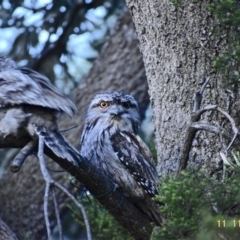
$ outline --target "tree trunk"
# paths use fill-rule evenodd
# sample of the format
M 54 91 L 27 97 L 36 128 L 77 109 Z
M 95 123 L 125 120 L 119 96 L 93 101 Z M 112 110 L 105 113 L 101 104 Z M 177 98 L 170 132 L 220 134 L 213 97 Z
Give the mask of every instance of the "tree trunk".
M 159 174 L 164 175 L 169 172 L 176 171 L 181 160 L 183 170 L 186 166 L 186 161 L 191 162 L 196 166 L 204 165 L 204 167 L 213 173 L 221 161 L 219 154 L 219 150 L 226 150 L 226 146 L 230 141 L 221 138 L 205 131 L 199 131 L 189 135 L 189 127 L 193 121 L 192 115 L 193 103 L 193 98 L 208 77 L 211 79 L 204 92 L 203 97 L 203 104 L 216 104 L 221 107 L 226 111 L 231 113 L 235 120 L 239 119 L 239 105 L 234 94 L 221 88 L 222 80 L 222 76 L 214 72 L 212 68 L 212 57 L 225 48 L 225 42 L 215 38 L 212 32 L 217 23 L 213 16 L 207 10 L 207 0 L 191 3 L 191 1 L 180 1 L 179 7 L 174 7 L 170 0 L 154 1 L 126 0 L 127 4 L 133 17 L 133 19 L 140 42 L 140 49 L 142 53 L 149 86 L 149 90 L 155 128 L 156 146 L 158 157 L 158 168 Z M 233 135 L 231 129 L 221 113 L 214 111 L 208 111 L 202 116 L 201 121 L 207 122 L 218 125 L 219 128 L 224 127 L 230 135 Z M 190 144 L 186 144 L 186 138 L 191 139 Z M 199 122 L 200 118 L 194 120 Z
M 148 98 L 147 85 L 141 54 L 138 49 L 138 42 L 129 13 L 125 12 L 121 17 L 111 35 L 103 47 L 99 56 L 96 60 L 89 74 L 83 82 L 73 92 L 72 97 L 78 107 L 78 112 L 71 121 L 62 116 L 60 123 L 60 129 L 66 129 L 78 124 L 78 128 L 70 131 L 65 134 L 72 144 L 78 146 L 86 110 L 93 96 L 100 91 L 113 90 L 121 90 L 129 93 L 135 96 L 139 103 L 142 115 L 143 115 L 149 102 Z M 46 239 L 46 233 L 43 215 L 43 205 L 44 187 L 45 185 L 39 170 L 39 164 L 37 159 L 33 157 L 27 160 L 21 170 L 18 174 L 13 174 L 7 169 L 0 182 L 0 212 L 3 219 L 16 234 L 21 239 Z M 66 174 L 61 174 L 53 174 L 55 179 L 69 184 L 69 180 L 66 180 Z M 67 199 L 62 196 L 56 197 L 62 210 Z M 56 164 L 51 168 L 56 169 Z M 53 211 L 51 211 L 51 218 L 53 215 Z M 51 219 L 54 224 L 54 219 Z

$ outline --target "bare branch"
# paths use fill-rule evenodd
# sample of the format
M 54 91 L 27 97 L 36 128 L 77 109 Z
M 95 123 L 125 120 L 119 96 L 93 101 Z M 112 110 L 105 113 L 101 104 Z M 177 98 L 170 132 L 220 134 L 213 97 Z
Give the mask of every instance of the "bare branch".
M 31 67 L 32 68 L 36 70 L 40 70 L 39 69 L 42 64 L 49 56 L 53 56 L 54 54 L 58 54 L 65 51 L 66 45 L 67 40 L 72 31 L 75 26 L 74 23 L 80 20 L 75 16 L 79 15 L 79 12 L 82 11 L 86 12 L 90 9 L 99 6 L 103 3 L 103 0 L 97 0 L 99 1 L 94 1 L 89 4 L 86 4 L 85 1 L 81 1 L 73 7 L 69 13 L 66 15 L 69 17 L 66 21 L 66 26 L 62 26 L 63 28 L 62 34 L 58 37 L 58 38 L 53 44 L 49 44 L 49 42 L 47 41 L 41 54 L 38 58 L 39 59 L 35 60 Z M 56 29 L 59 27 L 57 25 Z M 81 15 L 84 16 L 84 15 L 85 14 Z
M 203 108 L 204 109 L 199 110 L 196 114 L 200 116 L 205 112 L 207 111 L 214 110 L 218 111 L 224 115 L 229 121 L 231 123 L 232 129 L 234 133 L 234 136 L 231 141 L 226 150 L 227 151 L 229 150 L 237 136 L 239 131 L 238 130 L 238 129 L 234 120 L 228 113 L 221 108 L 216 105 L 208 105 Z
M 196 133 L 199 129 L 195 127 L 197 122 L 192 122 L 188 128 L 187 128 L 185 141 L 182 153 L 180 156 L 179 172 L 181 170 L 185 169 L 187 166 L 187 164 L 189 152 L 191 148 L 193 139 Z M 233 144 L 237 136 L 239 131 L 233 118 L 225 111 L 221 108 L 216 105 L 210 105 L 206 106 L 197 112 L 197 115 L 202 116 L 200 115 L 207 111 L 213 110 L 221 112 L 229 121 L 231 124 L 234 135 L 231 139 L 231 141 L 225 151 L 227 152 Z M 205 130 L 212 132 L 214 130 L 216 130 L 216 128 L 209 129 L 211 128 L 206 126 L 205 124 Z
M 23 148 L 20 151 L 14 159 L 10 167 L 10 170 L 14 173 L 18 172 L 23 164 L 25 160 L 33 151 L 37 144 L 37 140 L 32 140 Z
M 50 224 L 48 216 L 48 204 L 50 188 L 53 195 L 53 198 L 55 209 L 58 225 L 60 233 L 60 239 L 62 239 L 62 231 L 59 214 L 59 210 L 58 209 L 53 187 L 54 186 L 58 187 L 61 190 L 72 200 L 81 211 L 83 215 L 86 226 L 87 232 L 88 240 L 92 239 L 91 235 L 89 222 L 84 208 L 75 198 L 70 192 L 58 183 L 54 181 L 48 172 L 44 159 L 43 151 L 44 147 L 44 139 L 45 138 L 40 135 L 39 134 L 39 139 L 38 156 L 40 163 L 41 170 L 46 184 L 44 200 L 44 211 L 46 226 L 47 227 L 48 239 L 51 240 L 52 238 L 50 227 Z
M 194 101 L 193 108 L 192 112 L 194 113 L 198 111 L 199 110 L 201 106 L 202 98 L 204 91 L 207 85 L 210 81 L 210 77 L 207 77 L 207 78 L 201 88 L 201 90 L 196 93 L 194 97 Z
M 201 115 L 206 112 L 210 110 L 216 110 L 218 106 L 216 105 L 207 105 L 205 106 L 201 109 L 200 109 L 197 111 L 191 114 L 195 116 L 194 119 L 200 119 Z
M 219 126 L 213 125 L 210 124 L 205 122 L 199 121 L 200 122 L 195 122 L 191 124 L 191 127 L 197 130 L 203 130 L 216 134 L 220 134 L 221 132 L 221 130 Z
M 111 181 L 107 178 L 89 161 L 87 159 L 81 158 L 77 151 L 71 151 L 72 157 L 71 159 L 76 159 L 77 165 L 67 159 L 62 159 L 60 156 L 58 157 L 53 153 L 51 149 L 47 148 L 45 153 L 62 167 L 65 169 L 88 189 L 93 196 L 103 196 L 96 199 L 106 209 L 111 209 L 110 212 L 119 223 L 136 239 L 149 239 L 153 228 L 149 218 L 125 198 L 122 202 L 121 200 L 123 197 L 121 192 L 117 190 L 113 191 L 109 191 L 112 187 Z M 121 204 L 118 203 L 121 201 Z
M 179 160 L 179 165 L 177 174 L 179 174 L 181 170 L 182 170 L 186 169 L 189 156 L 189 152 L 190 152 L 192 146 L 192 142 L 195 136 L 198 129 L 192 128 L 191 124 L 189 124 L 189 125 L 186 129 L 185 135 L 184 137 L 184 141 L 181 152 L 180 151 Z
M 210 81 L 212 79 L 209 77 L 207 77 L 204 83 L 201 88 L 200 93 L 202 96 L 204 92 L 206 87 Z
M 49 195 L 50 189 L 51 187 L 49 182 L 46 182 L 45 190 L 44 199 L 44 214 L 46 226 L 47 230 L 48 240 L 53 240 L 51 232 L 50 221 L 49 219 L 48 208 Z
M 74 203 L 79 209 L 82 213 L 84 220 L 87 232 L 87 236 L 88 240 L 91 240 L 92 238 L 90 229 L 90 225 L 88 219 L 85 209 L 82 204 L 80 204 L 77 200 L 66 188 L 62 187 L 59 183 L 55 182 L 54 181 L 54 185 L 64 192 Z
M 229 150 L 236 138 L 238 134 L 238 131 L 239 133 L 237 126 L 236 128 L 236 124 L 233 118 L 225 111 L 219 107 L 216 109 L 223 114 L 230 122 L 232 127 L 233 133 L 234 131 L 234 136 L 228 146 L 226 150 L 226 152 Z
M 50 227 L 50 223 L 48 215 L 48 205 L 50 188 L 53 181 L 50 176 L 47 170 L 44 158 L 44 140 L 42 136 L 39 136 L 38 155 L 38 157 L 40 164 L 41 171 L 44 179 L 46 183 L 44 199 L 44 212 L 46 227 L 47 228 L 48 240 L 53 240 Z
M 53 187 L 51 192 L 52 192 L 54 206 L 56 218 L 57 218 L 57 222 L 59 233 L 59 239 L 62 240 L 63 240 L 63 235 L 61 222 L 60 218 L 59 209 L 57 201 L 55 191 Z
M 181 170 L 186 169 L 190 151 L 192 146 L 192 142 L 198 130 L 203 130 L 217 134 L 220 134 L 220 129 L 219 127 L 212 125 L 207 124 L 203 124 L 203 122 L 198 122 L 200 119 L 202 114 L 208 111 L 217 111 L 223 114 L 229 121 L 231 125 L 234 136 L 230 138 L 231 140 L 226 150 L 226 152 L 230 149 L 236 139 L 237 135 L 238 135 L 239 131 L 234 120 L 228 113 L 218 106 L 216 105 L 207 105 L 200 109 L 201 105 L 201 99 L 203 92 L 210 80 L 210 78 L 208 77 L 202 87 L 200 91 L 195 95 L 193 111 L 191 115 L 191 122 L 187 128 L 186 130 L 185 139 L 179 158 L 179 162 L 178 175 Z M 221 133 L 221 134 L 229 139 L 229 135 L 225 132 L 223 133 Z
M 210 132 L 217 135 L 221 135 L 225 138 L 230 141 L 232 141 L 232 135 L 231 135 L 226 131 L 220 127 L 219 126 L 213 125 L 209 123 L 200 121 L 201 122 L 195 122 L 191 124 L 191 127 L 197 130 L 203 130 L 209 132 Z M 233 146 L 240 151 L 240 141 L 237 139 L 236 138 L 233 142 Z

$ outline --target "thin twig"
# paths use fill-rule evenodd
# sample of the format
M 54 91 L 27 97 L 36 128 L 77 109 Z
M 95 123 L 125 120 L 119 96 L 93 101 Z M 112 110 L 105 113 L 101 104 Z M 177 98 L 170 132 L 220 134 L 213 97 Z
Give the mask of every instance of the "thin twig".
M 229 150 L 236 138 L 238 134 L 238 132 L 239 132 L 235 122 L 233 118 L 225 111 L 220 107 L 219 107 L 216 105 L 208 105 L 206 106 L 202 109 L 197 112 L 197 114 L 201 115 L 202 114 L 207 111 L 212 110 L 216 110 L 223 114 L 229 121 L 231 123 L 232 129 L 234 133 L 234 137 L 232 139 L 230 143 L 225 151 L 226 153 Z
M 48 203 L 49 197 L 48 195 L 50 190 L 50 188 L 53 195 L 54 206 L 59 230 L 60 239 L 62 240 L 63 238 L 62 233 L 62 229 L 60 220 L 59 211 L 57 204 L 56 197 L 54 191 L 53 186 L 55 186 L 65 193 L 75 204 L 80 210 L 82 213 L 86 227 L 87 233 L 87 238 L 88 240 L 92 240 L 91 232 L 90 230 L 90 226 L 86 212 L 82 204 L 80 204 L 74 196 L 65 188 L 60 184 L 52 179 L 51 175 L 49 173 L 45 163 L 43 154 L 44 146 L 44 138 L 39 133 L 39 143 L 38 156 L 40 163 L 40 165 L 43 176 L 46 183 L 44 202 L 44 211 L 46 226 L 47 226 L 48 238 L 50 240 L 52 240 L 50 225 L 48 214 Z
M 195 94 L 193 98 L 193 102 L 192 117 L 193 117 L 195 112 L 197 112 L 200 108 L 202 100 L 202 94 L 201 96 L 200 92 L 199 92 L 195 93 Z
M 195 122 L 191 124 L 191 127 L 197 130 L 202 130 L 216 134 L 220 134 L 221 132 L 221 130 L 219 126 L 213 125 L 206 122 L 200 121 L 199 122 Z
M 44 214 L 45 220 L 47 231 L 48 236 L 48 240 L 53 240 L 51 232 L 50 222 L 48 212 L 48 205 L 49 197 L 50 187 L 51 187 L 49 182 L 46 182 L 45 190 L 44 199 Z
M 206 112 L 210 110 L 217 110 L 218 106 L 216 105 L 207 105 L 205 106 L 201 109 L 200 109 L 194 113 L 195 117 L 199 119 L 200 119 L 201 115 Z
M 201 88 L 200 93 L 202 96 L 204 92 L 206 87 L 210 81 L 212 79 L 209 77 L 207 77 L 204 83 Z
M 227 153 L 227 152 L 230 148 L 235 140 L 239 132 L 237 126 L 236 128 L 236 124 L 234 120 L 227 112 L 222 109 L 223 108 L 218 107 L 217 110 L 223 114 L 230 122 L 232 127 L 232 129 L 234 133 L 234 137 L 233 137 L 231 142 L 229 144 L 225 152 Z
M 213 133 L 213 134 L 220 135 L 227 139 L 227 140 L 232 141 L 233 138 L 232 137 L 230 134 L 220 127 L 215 125 L 213 125 L 209 123 L 200 121 L 201 122 L 195 122 L 191 124 L 191 128 L 194 128 L 196 130 L 202 130 Z M 236 139 L 235 139 L 232 144 L 233 144 L 234 148 L 238 149 L 240 152 L 240 141 Z
M 52 188 L 51 191 L 53 197 L 53 201 L 54 205 L 55 213 L 57 219 L 57 223 L 59 232 L 59 239 L 62 240 L 63 240 L 63 235 L 61 222 L 60 218 L 59 209 L 57 202 L 56 196 L 54 188 Z
M 210 76 L 209 78 L 208 76 L 201 88 L 200 91 L 197 92 L 194 97 L 194 101 L 193 108 L 192 112 L 194 113 L 198 111 L 200 109 L 202 101 L 202 97 L 205 89 L 210 80 Z
M 88 240 L 92 240 L 92 238 L 91 233 L 90 226 L 87 215 L 85 209 L 82 204 L 80 204 L 74 196 L 65 188 L 58 183 L 56 182 L 54 182 L 54 185 L 64 192 L 75 204 L 78 207 L 82 213 L 86 227 L 87 232 L 87 236 Z
M 53 240 L 51 233 L 50 224 L 48 213 L 48 204 L 50 188 L 53 181 L 50 175 L 47 170 L 44 158 L 44 138 L 41 136 L 39 136 L 38 155 L 38 157 L 40 164 L 41 171 L 44 179 L 46 183 L 44 199 L 44 212 L 46 227 L 47 228 L 48 240 Z

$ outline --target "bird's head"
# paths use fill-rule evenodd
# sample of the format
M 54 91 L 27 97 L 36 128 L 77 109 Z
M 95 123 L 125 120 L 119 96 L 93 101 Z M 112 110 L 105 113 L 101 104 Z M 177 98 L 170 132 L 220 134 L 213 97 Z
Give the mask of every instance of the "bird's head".
M 135 99 L 131 96 L 122 92 L 114 91 L 104 92 L 96 95 L 92 101 L 88 109 L 86 122 L 91 123 L 95 123 L 100 126 L 105 127 L 116 128 L 116 130 L 125 131 L 130 131 L 136 133 L 139 127 L 140 119 L 138 108 L 138 105 Z

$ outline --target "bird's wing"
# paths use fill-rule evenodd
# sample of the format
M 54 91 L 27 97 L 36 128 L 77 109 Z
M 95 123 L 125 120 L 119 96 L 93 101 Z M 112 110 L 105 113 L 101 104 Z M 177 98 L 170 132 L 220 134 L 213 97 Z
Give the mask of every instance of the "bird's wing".
M 76 108 L 72 101 L 66 97 L 61 94 L 59 90 L 50 83 L 49 79 L 42 75 L 30 69 L 23 68 L 21 69 L 9 69 L 5 71 L 0 72 L 0 104 L 5 105 L 11 105 L 26 104 L 40 106 L 50 108 L 58 111 L 62 111 L 66 113 L 71 117 L 76 109 Z
M 158 193 L 157 187 L 156 186 L 156 182 L 158 178 L 156 169 L 153 162 L 150 152 L 147 147 L 139 137 L 133 134 L 125 132 L 120 132 L 115 134 L 111 137 L 111 141 L 113 149 L 116 155 L 120 162 L 124 165 L 128 172 L 133 175 L 135 179 L 144 189 L 146 191 L 152 196 Z

